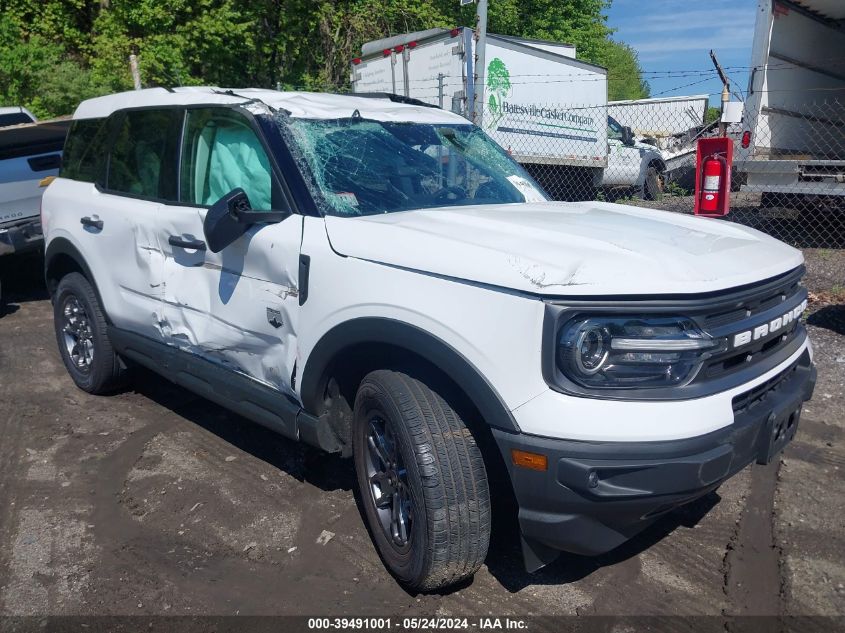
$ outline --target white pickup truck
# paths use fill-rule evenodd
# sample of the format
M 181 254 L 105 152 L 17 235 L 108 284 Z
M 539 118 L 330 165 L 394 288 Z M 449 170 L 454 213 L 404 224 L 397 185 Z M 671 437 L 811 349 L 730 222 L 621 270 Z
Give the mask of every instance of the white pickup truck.
M 624 126 L 608 115 L 607 135 L 608 151 L 607 166 L 603 173 L 602 188 L 616 188 L 633 189 L 646 200 L 657 200 L 662 196 L 664 185 L 665 162 L 660 152 L 653 146 L 637 140 L 630 127 Z
M 27 253 L 38 249 L 43 242 L 42 231 L 39 214 L 41 197 L 49 178 L 57 175 L 61 160 L 61 151 L 70 121 L 55 121 L 37 122 L 33 114 L 21 107 L 2 107 L 0 111 L 0 265 L 6 260 L 7 255 Z M 0 301 L 2 301 L 2 274 L 0 274 Z

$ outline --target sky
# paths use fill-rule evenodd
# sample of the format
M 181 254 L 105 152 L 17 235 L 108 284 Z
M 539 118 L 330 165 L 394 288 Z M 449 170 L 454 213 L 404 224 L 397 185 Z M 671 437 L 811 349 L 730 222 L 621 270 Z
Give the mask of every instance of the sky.
M 682 0 L 613 0 L 608 13 L 608 25 L 617 30 L 613 37 L 630 45 L 637 51 L 645 77 L 650 83 L 652 96 L 692 95 L 711 93 L 711 105 L 718 103 L 722 87 L 709 56 L 710 48 L 714 50 L 720 63 L 732 80 L 732 88 L 742 97 L 747 85 L 757 0 L 709 0 L 705 3 Z

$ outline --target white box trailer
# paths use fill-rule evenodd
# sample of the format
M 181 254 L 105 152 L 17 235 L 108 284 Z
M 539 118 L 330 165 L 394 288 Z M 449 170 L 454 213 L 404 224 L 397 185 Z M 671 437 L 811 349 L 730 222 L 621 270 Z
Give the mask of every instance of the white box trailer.
M 630 127 L 636 135 L 659 140 L 685 133 L 694 128 L 699 128 L 704 124 L 709 95 L 708 94 L 681 96 L 612 101 L 608 102 L 608 114 L 622 125 Z
M 845 196 L 845 93 L 842 89 L 845 85 L 845 2 L 837 0 L 758 0 L 748 93 L 743 116 L 743 132 L 735 154 L 735 168 L 745 175 L 744 190 L 761 192 L 770 199 L 783 199 L 783 194 L 800 195 Z
M 607 115 L 607 73 L 605 68 L 576 59 L 575 47 L 567 44 L 488 34 L 486 48 L 487 71 L 481 74 L 486 81 L 483 93 L 484 109 L 479 125 L 547 188 L 565 183 L 580 183 L 584 195 L 590 195 L 600 184 L 608 156 L 606 123 Z M 362 47 L 362 56 L 352 61 L 351 74 L 353 93 L 387 92 L 402 95 L 454 111 L 472 120 L 472 104 L 476 90 L 473 65 L 475 42 L 471 28 L 458 28 L 453 30 L 437 29 L 400 35 L 368 43 Z

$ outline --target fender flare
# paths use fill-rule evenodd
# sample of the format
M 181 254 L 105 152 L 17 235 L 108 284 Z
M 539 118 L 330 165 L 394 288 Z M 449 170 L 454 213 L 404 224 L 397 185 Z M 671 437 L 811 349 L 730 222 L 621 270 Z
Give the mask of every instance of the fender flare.
M 397 320 L 379 317 L 367 317 L 353 319 L 337 325 L 322 336 L 307 359 L 302 375 L 300 394 L 305 410 L 313 413 L 319 410 L 328 379 L 328 371 L 334 359 L 347 348 L 364 343 L 386 344 L 407 350 L 424 359 L 439 369 L 463 391 L 477 409 L 488 425 L 513 433 L 519 432 L 519 428 L 510 411 L 498 393 L 477 368 L 459 352 L 442 340 L 420 328 Z
M 75 245 L 69 239 L 62 237 L 58 237 L 50 241 L 46 249 L 44 259 L 44 277 L 45 283 L 51 295 L 54 289 L 51 287 L 49 273 L 51 265 L 56 258 L 60 256 L 66 256 L 73 260 L 79 267 L 92 286 L 100 304 L 104 308 L 103 304 L 95 278 L 85 259 Z

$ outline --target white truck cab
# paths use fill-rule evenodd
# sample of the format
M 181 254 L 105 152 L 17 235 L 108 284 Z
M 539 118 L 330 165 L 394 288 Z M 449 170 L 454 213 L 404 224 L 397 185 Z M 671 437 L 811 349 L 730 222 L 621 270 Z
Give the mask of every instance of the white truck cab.
M 800 318 L 806 305 L 801 252 L 751 229 L 729 223 L 600 202 L 554 203 L 496 143 L 457 114 L 394 95 L 348 96 L 260 90 L 149 89 L 93 99 L 77 107 L 60 174 L 43 196 L 47 282 L 53 299 L 58 347 L 73 381 L 86 392 L 105 393 L 121 385 L 131 364 L 144 365 L 184 387 L 293 439 L 353 458 L 364 514 L 384 563 L 401 583 L 418 590 L 436 590 L 472 575 L 485 559 L 491 528 L 491 489 L 516 496 L 526 566 L 537 570 L 563 550 L 587 554 L 606 553 L 673 508 L 703 495 L 752 462 L 767 463 L 791 440 L 816 380 L 811 347 Z
M 630 128 L 623 126 L 612 117 L 608 115 L 607 128 L 608 160 L 603 175 L 602 186 L 609 188 L 619 187 L 637 191 L 646 200 L 657 200 L 662 196 L 664 185 L 664 174 L 666 167 L 662 155 L 655 147 L 637 140 Z

